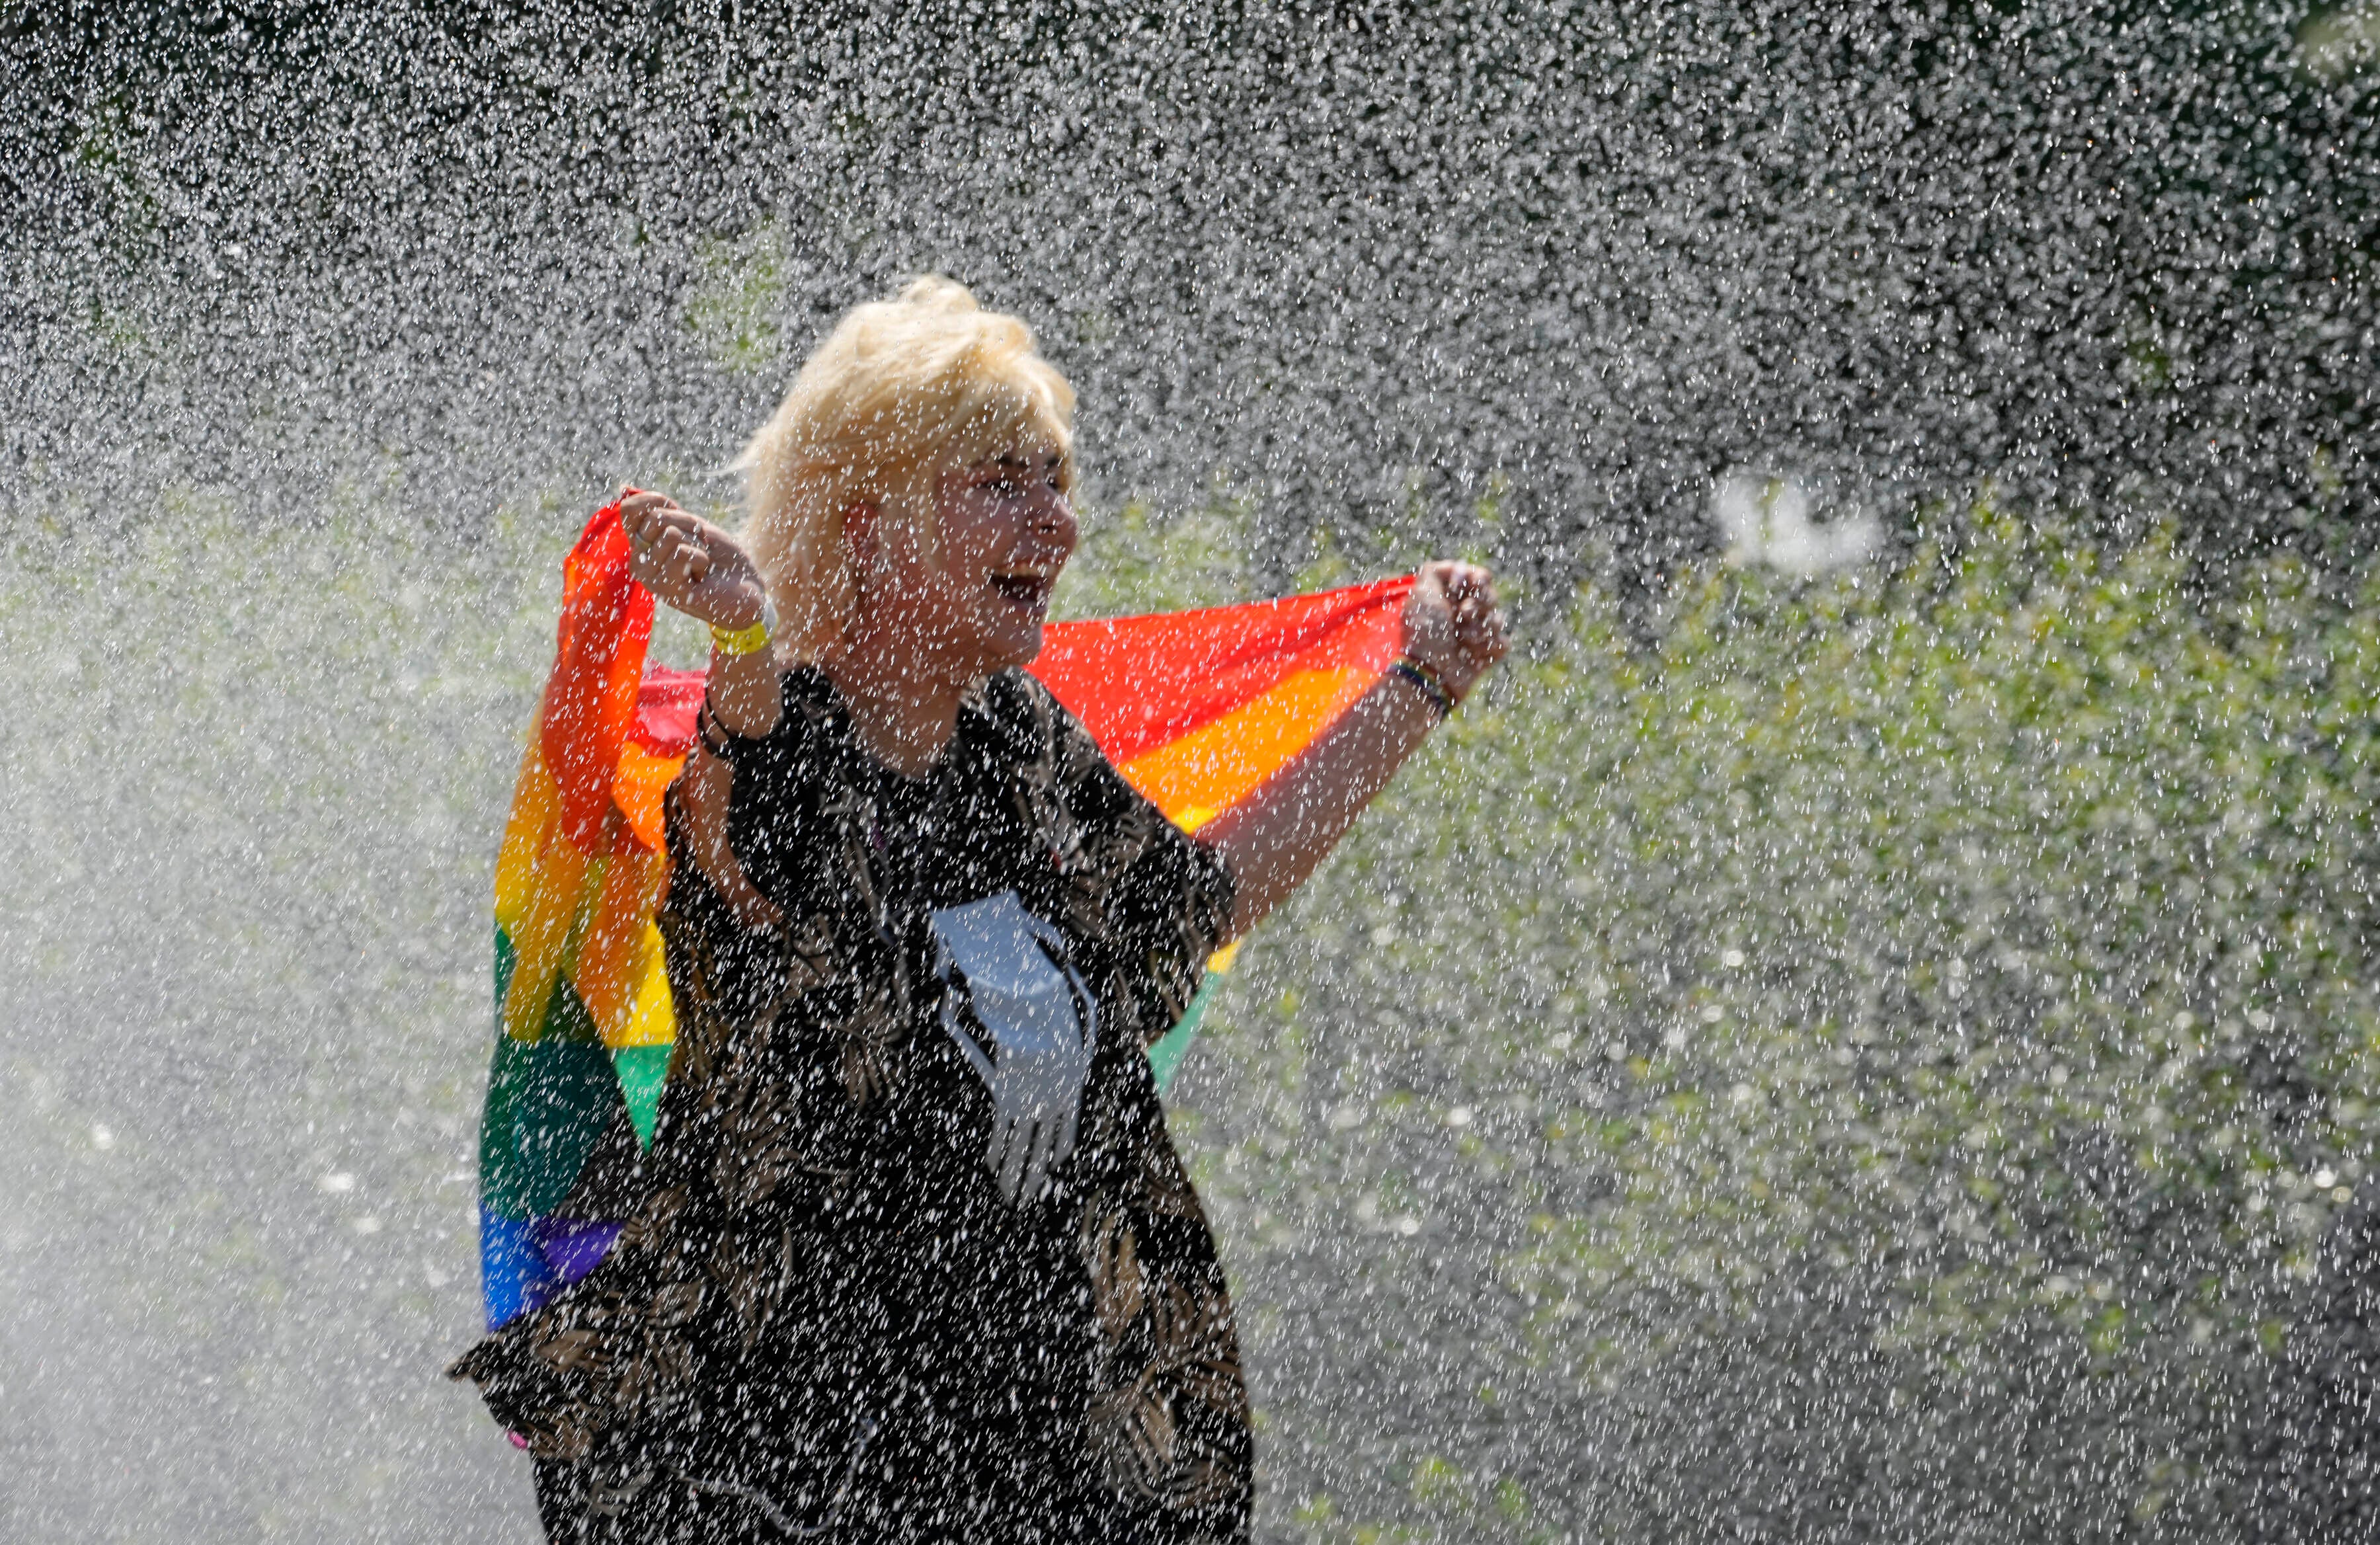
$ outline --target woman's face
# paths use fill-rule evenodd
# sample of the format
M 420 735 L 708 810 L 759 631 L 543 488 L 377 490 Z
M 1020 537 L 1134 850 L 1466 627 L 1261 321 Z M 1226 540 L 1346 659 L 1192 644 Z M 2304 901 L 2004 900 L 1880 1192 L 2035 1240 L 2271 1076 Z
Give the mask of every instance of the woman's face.
M 1023 446 L 985 460 L 944 468 L 934 483 L 941 561 L 934 564 L 907 539 L 888 543 L 884 555 L 886 585 L 866 601 L 873 623 L 910 640 L 920 662 L 937 675 L 960 680 L 1034 659 L 1041 648 L 1043 625 L 1057 578 L 1077 543 L 1080 529 L 1062 485 L 1063 459 L 1050 446 Z

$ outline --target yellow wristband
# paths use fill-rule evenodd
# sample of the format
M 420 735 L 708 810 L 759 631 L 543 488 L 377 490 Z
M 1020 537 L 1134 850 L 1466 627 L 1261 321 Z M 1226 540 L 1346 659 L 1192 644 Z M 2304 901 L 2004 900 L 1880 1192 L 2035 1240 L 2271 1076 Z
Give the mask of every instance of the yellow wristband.
M 776 614 L 772 602 L 765 601 L 760 620 L 743 628 L 730 630 L 712 625 L 710 631 L 715 646 L 722 654 L 734 657 L 752 654 L 767 648 L 771 640 L 776 626 Z

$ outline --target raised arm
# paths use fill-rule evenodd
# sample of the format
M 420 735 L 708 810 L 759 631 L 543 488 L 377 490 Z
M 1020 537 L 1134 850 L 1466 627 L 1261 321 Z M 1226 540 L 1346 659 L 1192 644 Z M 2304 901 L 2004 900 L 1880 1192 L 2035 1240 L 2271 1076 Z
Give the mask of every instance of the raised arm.
M 1221 858 L 1236 882 L 1231 936 L 1243 935 L 1307 878 L 1443 716 L 1427 687 L 1392 672 L 1355 703 L 1332 729 L 1231 810 L 1202 828 L 1197 836 Z M 1405 655 L 1437 676 L 1458 702 L 1509 648 L 1490 575 L 1476 565 L 1440 561 L 1421 569 L 1404 607 Z
M 682 509 L 665 495 L 625 489 L 621 504 L 623 528 L 631 543 L 633 572 L 662 602 L 712 626 L 714 635 L 748 630 L 769 614 L 767 592 L 756 567 L 732 535 Z M 677 785 L 696 862 L 735 916 L 747 928 L 775 928 L 783 922 L 779 911 L 752 886 L 729 845 L 726 822 L 733 770 L 698 743 Z M 710 665 L 705 704 L 711 718 L 732 735 L 759 737 L 774 728 L 783 707 L 773 651 L 766 642 L 735 653 L 715 645 Z
M 767 616 L 768 594 L 759 571 L 732 534 L 682 509 L 664 494 L 625 490 L 621 504 L 623 528 L 631 543 L 633 574 L 664 603 L 712 627 L 714 636 L 749 629 Z M 714 648 L 705 697 L 711 715 L 732 734 L 759 737 L 775 727 L 782 702 L 773 649 L 763 647 L 735 652 Z

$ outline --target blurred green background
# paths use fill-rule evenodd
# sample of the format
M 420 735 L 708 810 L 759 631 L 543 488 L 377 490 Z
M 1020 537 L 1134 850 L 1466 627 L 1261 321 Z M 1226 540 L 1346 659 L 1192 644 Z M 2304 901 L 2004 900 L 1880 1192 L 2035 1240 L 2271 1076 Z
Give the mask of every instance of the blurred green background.
M 1339 857 L 1242 955 L 1173 1089 L 1173 1120 L 1222 1236 L 1261 1417 L 1261 1535 L 1300 1539 L 2236 1539 L 2285 1534 L 2310 1506 L 2367 1495 L 2370 1160 L 2379 1024 L 2371 986 L 2379 577 L 2271 561 L 2210 584 L 2160 535 L 2112 550 L 2001 516 L 1986 500 L 1920 515 L 1921 539 L 1862 567 L 1802 580 L 1711 560 L 1628 620 L 1601 590 L 1520 597 L 1522 649 L 1379 802 Z M 18 536 L 0 586 L 0 687 L 10 705 L 1 977 L 20 1028 L 61 1030 L 11 1055 L 17 1183 L 0 1192 L 3 1284 L 55 1332 L 120 1342 L 92 1405 L 189 1404 L 222 1417 L 151 1458 L 161 1487 L 134 1495 L 96 1467 L 79 1482 L 115 1538 L 161 1538 L 195 1493 L 265 1538 L 412 1533 L 425 1506 L 487 1538 L 527 1538 L 525 1478 L 468 1396 L 434 1377 L 475 1324 L 469 1142 L 485 1058 L 488 870 L 578 511 L 559 501 L 504 513 L 457 545 L 382 490 L 358 489 L 319 531 L 261 533 L 227 504 L 188 493 L 115 545 L 59 527 Z M 1239 504 L 1164 515 L 1135 505 L 1098 517 L 1061 602 L 1077 614 L 1231 600 L 1250 590 Z M 11 1460 L 74 1475 L 77 1392 L 45 1385 L 15 1344 Z M 1305 583 L 1400 568 L 1415 555 L 1380 536 L 1318 542 Z M 238 1457 L 261 1442 L 296 1473 L 252 1480 Z M 671 617 L 658 652 L 686 660 L 700 640 Z M 67 1033 L 101 1004 L 108 1035 Z

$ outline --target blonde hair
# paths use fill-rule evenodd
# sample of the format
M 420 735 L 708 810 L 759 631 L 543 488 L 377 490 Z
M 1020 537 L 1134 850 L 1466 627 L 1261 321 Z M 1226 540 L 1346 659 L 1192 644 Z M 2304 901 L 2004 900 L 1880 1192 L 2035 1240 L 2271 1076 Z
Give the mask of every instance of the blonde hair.
M 1072 387 L 1036 350 L 1032 331 L 1016 317 L 982 310 L 967 287 L 938 275 L 912 280 L 893 299 L 859 305 L 845 315 L 805 363 L 783 403 L 734 465 L 746 477 L 748 515 L 741 536 L 778 605 L 783 645 L 795 659 L 814 660 L 832 649 L 851 625 L 857 602 L 852 556 L 844 530 L 844 512 L 857 504 L 875 505 L 886 524 L 914 529 L 929 554 L 939 554 L 934 484 L 939 471 L 1027 445 L 1057 453 L 1063 487 L 1073 482 Z

